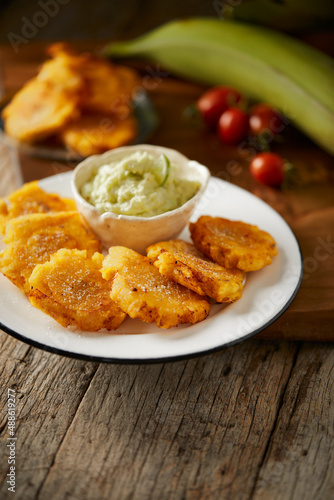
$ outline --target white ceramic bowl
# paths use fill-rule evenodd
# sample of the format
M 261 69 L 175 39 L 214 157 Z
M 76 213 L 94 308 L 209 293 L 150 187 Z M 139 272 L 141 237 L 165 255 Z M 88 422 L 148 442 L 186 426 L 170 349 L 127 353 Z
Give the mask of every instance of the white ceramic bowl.
M 210 175 L 209 169 L 195 161 L 190 160 L 175 150 L 163 147 L 151 145 L 136 145 L 118 148 L 99 155 L 93 155 L 84 160 L 75 168 L 72 178 L 72 189 L 78 210 L 86 220 L 88 224 L 101 240 L 103 245 L 107 248 L 114 245 L 126 246 L 144 254 L 148 246 L 159 241 L 175 238 L 185 227 L 196 204 L 206 188 Z M 171 211 L 152 217 L 141 217 L 115 214 L 111 212 L 99 214 L 95 207 L 88 203 L 80 194 L 82 186 L 90 179 L 93 171 L 98 167 L 111 162 L 116 161 L 138 150 L 145 151 L 157 157 L 164 153 L 172 163 L 179 165 L 179 177 L 199 182 L 201 186 L 198 192 L 182 206 Z

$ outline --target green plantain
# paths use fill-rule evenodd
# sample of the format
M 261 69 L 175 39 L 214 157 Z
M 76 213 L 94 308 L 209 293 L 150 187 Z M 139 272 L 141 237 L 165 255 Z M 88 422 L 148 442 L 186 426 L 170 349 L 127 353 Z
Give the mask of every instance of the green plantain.
M 289 36 L 270 29 L 228 20 L 223 21 L 213 18 L 193 18 L 180 21 L 172 21 L 134 40 L 111 43 L 105 49 L 105 55 L 109 57 L 142 57 L 160 64 L 166 69 L 177 75 L 210 85 L 228 84 L 237 88 L 251 98 L 265 102 L 280 110 L 299 128 L 325 150 L 334 155 L 334 64 L 331 58 L 319 51 Z

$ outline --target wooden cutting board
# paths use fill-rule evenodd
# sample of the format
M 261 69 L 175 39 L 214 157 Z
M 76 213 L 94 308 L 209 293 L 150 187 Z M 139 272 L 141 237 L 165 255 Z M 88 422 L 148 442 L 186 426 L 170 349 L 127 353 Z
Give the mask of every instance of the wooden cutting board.
M 248 166 L 253 152 L 249 146 L 237 147 L 222 146 L 214 132 L 205 130 L 198 121 L 185 116 L 185 111 L 199 96 L 204 87 L 172 77 L 155 65 L 141 63 L 139 67 L 143 75 L 143 82 L 151 81 L 148 90 L 160 119 L 160 126 L 148 142 L 177 149 L 189 157 L 207 165 L 212 174 L 248 190 L 265 201 L 281 214 L 291 227 L 299 241 L 304 263 L 304 276 L 301 287 L 294 301 L 289 308 L 277 321 L 258 336 L 263 338 L 317 341 L 334 341 L 334 158 L 327 154 L 289 125 L 283 134 L 284 140 L 273 148 L 295 165 L 296 175 L 292 184 L 281 190 L 269 188 L 254 181 L 250 175 Z M 17 187 L 20 182 L 41 178 L 71 169 L 72 165 L 19 155 L 0 144 L 0 195 L 5 195 Z M 38 64 L 43 61 L 45 44 L 31 42 L 14 56 L 10 46 L 0 46 L 4 91 L 8 92 L 19 86 L 36 73 Z M 83 48 L 94 48 L 95 44 L 85 44 Z

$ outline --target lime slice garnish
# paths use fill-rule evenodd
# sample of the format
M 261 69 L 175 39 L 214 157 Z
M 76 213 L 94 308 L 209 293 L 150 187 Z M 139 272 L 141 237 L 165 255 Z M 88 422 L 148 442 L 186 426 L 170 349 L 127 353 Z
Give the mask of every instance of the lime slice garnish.
M 166 155 L 162 154 L 163 167 L 162 170 L 162 176 L 161 174 L 162 180 L 160 186 L 161 188 L 166 182 L 169 174 L 170 166 L 170 162 Z

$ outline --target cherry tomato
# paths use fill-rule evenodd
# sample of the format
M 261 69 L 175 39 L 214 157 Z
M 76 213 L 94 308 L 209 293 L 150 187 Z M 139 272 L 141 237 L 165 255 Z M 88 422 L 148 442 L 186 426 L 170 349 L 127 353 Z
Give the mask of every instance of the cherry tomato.
M 282 118 L 278 111 L 268 105 L 264 104 L 258 104 L 251 109 L 250 116 L 249 120 L 250 130 L 253 134 L 257 135 L 262 132 L 267 131 L 271 131 L 274 135 L 280 133 L 284 130 L 284 126 Z
M 217 86 L 219 87 L 214 87 L 205 92 L 199 99 L 196 104 L 198 110 L 202 116 L 206 124 L 211 127 L 215 127 L 221 114 L 229 107 L 234 105 L 241 100 L 241 94 L 235 89 L 223 86 Z
M 226 143 L 230 144 L 234 144 L 243 140 L 246 136 L 248 132 L 249 122 L 249 118 L 248 114 L 238 108 L 232 107 L 223 112 L 219 119 L 218 126 L 218 134 L 221 140 Z
M 285 169 L 285 162 L 283 158 L 279 155 L 274 153 L 268 152 L 260 153 L 254 157 L 250 164 L 250 171 L 253 177 L 260 182 L 264 184 L 269 186 L 276 187 L 281 185 L 284 179 Z

